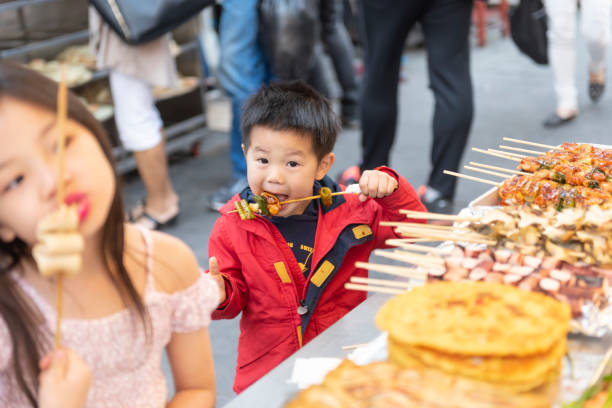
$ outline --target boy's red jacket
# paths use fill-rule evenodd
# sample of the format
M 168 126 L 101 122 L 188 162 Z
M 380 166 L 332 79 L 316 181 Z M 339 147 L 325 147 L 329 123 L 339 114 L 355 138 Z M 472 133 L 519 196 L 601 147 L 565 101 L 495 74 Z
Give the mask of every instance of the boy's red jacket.
M 407 220 L 398 210 L 403 209 L 426 211 L 411 185 L 388 167 L 378 168 L 392 175 L 398 180 L 399 189 L 387 197 L 360 202 L 357 195 L 335 196 L 331 207 L 320 207 L 310 274 L 306 279 L 284 238 L 272 223 L 261 215 L 253 220 L 242 221 L 237 213 L 227 213 L 234 209 L 234 201 L 241 199 L 238 194 L 220 210 L 222 216 L 217 220 L 209 240 L 209 256 L 215 256 L 226 282 L 227 299 L 213 314 L 213 319 L 230 319 L 242 313 L 234 390 L 239 393 L 339 319 L 366 298 L 366 293 L 346 290 L 343 285 L 353 276 L 367 276 L 367 270 L 355 268 L 356 261 L 367 262 L 373 248 L 385 247 L 384 240 L 397 237 L 392 227 L 380 227 L 379 222 L 383 220 Z M 315 194 L 324 184 L 337 192 L 341 188 L 327 177 L 315 184 Z

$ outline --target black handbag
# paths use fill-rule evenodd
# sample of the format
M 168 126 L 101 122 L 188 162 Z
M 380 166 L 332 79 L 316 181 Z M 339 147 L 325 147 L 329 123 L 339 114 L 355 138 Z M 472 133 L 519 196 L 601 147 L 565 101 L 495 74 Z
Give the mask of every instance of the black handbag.
M 145 43 L 156 39 L 160 37 L 196 15 L 207 6 L 212 5 L 215 0 L 93 0 L 89 0 L 107 24 L 127 43 L 133 45 Z
M 548 60 L 547 19 L 546 12 L 543 4 L 541 0 L 521 0 L 519 4 L 509 10 L 509 14 L 511 37 L 521 52 L 528 56 L 537 64 L 548 65 Z

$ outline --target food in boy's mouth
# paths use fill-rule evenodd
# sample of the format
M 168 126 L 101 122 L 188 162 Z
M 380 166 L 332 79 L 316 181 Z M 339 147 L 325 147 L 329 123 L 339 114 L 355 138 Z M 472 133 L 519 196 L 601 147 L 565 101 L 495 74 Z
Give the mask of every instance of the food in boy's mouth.
M 68 206 L 63 204 L 58 210 L 42 218 L 38 223 L 36 235 L 38 243 L 34 246 L 32 253 L 41 274 L 47 278 L 62 273 L 69 275 L 74 275 L 80 272 L 84 245 L 82 236 L 78 231 L 80 213 L 77 205 Z

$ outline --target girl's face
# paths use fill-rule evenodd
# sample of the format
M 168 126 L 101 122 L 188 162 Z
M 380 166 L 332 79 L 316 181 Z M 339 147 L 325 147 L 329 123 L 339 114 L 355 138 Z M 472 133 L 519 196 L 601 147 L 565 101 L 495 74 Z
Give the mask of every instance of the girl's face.
M 8 243 L 18 237 L 30 246 L 36 243 L 36 228 L 38 221 L 58 207 L 57 196 L 59 182 L 63 183 L 66 204 L 76 205 L 80 220 L 80 231 L 86 239 L 99 232 L 105 223 L 113 198 L 116 186 L 111 164 L 107 160 L 97 140 L 89 130 L 73 120 L 68 119 L 65 126 L 66 142 L 64 180 L 58 181 L 57 129 L 56 114 L 36 105 L 10 97 L 0 97 L 0 239 Z

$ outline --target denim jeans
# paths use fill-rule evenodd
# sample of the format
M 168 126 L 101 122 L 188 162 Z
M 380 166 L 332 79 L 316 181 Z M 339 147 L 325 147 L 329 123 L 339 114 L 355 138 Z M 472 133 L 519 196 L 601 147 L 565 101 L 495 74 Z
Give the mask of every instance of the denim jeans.
M 252 94 L 256 92 L 267 79 L 268 74 L 262 47 L 258 39 L 258 25 L 257 0 L 224 0 L 222 4 L 223 10 L 221 15 L 219 32 L 220 54 L 220 61 L 218 71 L 218 80 L 231 99 L 233 116 L 230 137 L 230 157 L 232 164 L 234 179 L 246 178 L 246 163 L 241 149 L 242 137 L 240 127 L 241 108 L 246 99 Z

